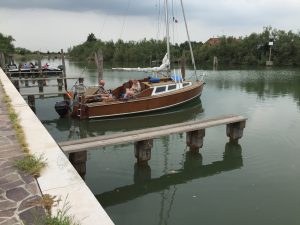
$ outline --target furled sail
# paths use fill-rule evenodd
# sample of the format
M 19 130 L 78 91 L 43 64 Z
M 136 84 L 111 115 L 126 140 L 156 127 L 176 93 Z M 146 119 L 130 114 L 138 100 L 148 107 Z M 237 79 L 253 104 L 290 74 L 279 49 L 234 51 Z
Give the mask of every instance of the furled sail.
M 147 72 L 152 72 L 156 73 L 161 72 L 165 72 L 169 71 L 170 67 L 170 63 L 168 58 L 168 54 L 167 52 L 162 61 L 162 63 L 159 67 L 155 67 L 139 68 L 141 67 L 133 68 L 112 68 L 113 70 L 130 71 Z

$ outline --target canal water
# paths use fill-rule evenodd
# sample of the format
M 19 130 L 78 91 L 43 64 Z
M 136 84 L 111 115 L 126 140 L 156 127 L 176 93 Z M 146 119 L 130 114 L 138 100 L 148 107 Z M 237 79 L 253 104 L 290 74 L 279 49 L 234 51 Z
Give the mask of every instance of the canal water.
M 148 166 L 138 167 L 133 152 L 133 144 L 101 148 L 88 152 L 87 171 L 85 181 L 114 222 L 121 225 L 167 225 L 197 224 L 214 225 L 218 224 L 227 225 L 239 224 L 248 225 L 299 225 L 300 221 L 300 91 L 300 69 L 292 69 L 260 68 L 262 69 L 204 71 L 206 84 L 201 98 L 188 104 L 173 109 L 152 114 L 121 118 L 82 121 L 66 118 L 61 120 L 54 110 L 54 103 L 62 99 L 57 97 L 37 99 L 37 114 L 46 128 L 57 141 L 75 139 L 145 128 L 230 114 L 242 115 L 248 118 L 243 138 L 236 144 L 229 143 L 225 133 L 225 126 L 207 128 L 203 147 L 197 156 L 189 153 L 185 143 L 185 134 L 177 134 L 155 140 L 151 159 Z M 74 62 L 67 61 L 67 76 L 84 76 L 86 85 L 96 85 L 97 81 L 96 69 L 90 68 L 82 72 L 83 66 Z M 131 78 L 142 78 L 145 74 L 139 73 L 115 72 L 108 69 L 103 72 L 109 89 Z M 76 81 L 69 81 L 69 88 Z M 53 60 L 52 64 L 60 62 Z

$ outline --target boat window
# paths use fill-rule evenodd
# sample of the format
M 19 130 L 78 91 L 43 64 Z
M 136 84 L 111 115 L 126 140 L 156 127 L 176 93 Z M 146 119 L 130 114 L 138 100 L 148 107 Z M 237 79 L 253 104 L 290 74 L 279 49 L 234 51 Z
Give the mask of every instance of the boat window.
M 159 93 L 167 91 L 166 90 L 166 86 L 161 86 L 163 87 L 156 87 L 156 89 L 155 93 Z
M 168 87 L 168 91 L 176 89 L 176 84 L 172 85 L 169 85 Z
M 189 83 L 183 83 L 183 87 L 188 86 L 191 84 Z

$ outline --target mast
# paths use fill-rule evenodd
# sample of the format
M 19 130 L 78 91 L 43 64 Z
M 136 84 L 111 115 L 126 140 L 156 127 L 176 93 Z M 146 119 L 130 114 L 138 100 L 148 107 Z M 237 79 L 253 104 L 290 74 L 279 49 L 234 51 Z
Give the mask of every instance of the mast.
M 169 30 L 169 26 L 168 11 L 168 0 L 166 0 L 164 1 L 165 5 L 165 14 L 166 30 L 166 35 L 167 47 L 167 51 L 169 63 L 170 66 L 171 65 L 170 54 L 170 45 Z M 170 68 L 170 67 L 169 65 L 169 70 Z
M 182 11 L 184 19 L 186 30 L 189 44 L 191 56 L 192 61 L 194 69 L 194 74 L 196 77 L 197 79 L 196 72 L 196 67 L 194 57 L 191 43 L 189 34 L 187 25 L 185 13 L 182 0 L 180 0 L 181 4 Z

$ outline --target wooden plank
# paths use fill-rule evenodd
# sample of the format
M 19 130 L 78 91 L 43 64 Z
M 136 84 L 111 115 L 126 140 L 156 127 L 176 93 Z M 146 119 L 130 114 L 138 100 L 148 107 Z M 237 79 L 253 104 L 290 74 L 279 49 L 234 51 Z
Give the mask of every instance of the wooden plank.
M 118 133 L 110 135 L 103 136 L 93 137 L 71 141 L 62 142 L 58 143 L 64 152 L 67 153 L 76 152 L 89 149 L 91 148 L 102 147 L 110 145 L 116 145 L 121 144 L 130 143 L 143 140 L 153 139 L 172 134 L 181 133 L 190 131 L 203 129 L 215 126 L 222 125 L 244 121 L 247 119 L 243 116 L 233 115 L 229 115 L 205 120 L 190 121 L 188 122 L 169 125 L 152 128 L 143 129 L 141 130 L 131 131 L 124 133 Z
M 58 79 L 62 79 L 61 77 L 57 76 L 53 77 L 45 78 L 21 78 L 22 79 L 18 78 L 13 78 L 9 79 L 12 81 L 16 80 L 21 81 L 31 81 L 46 80 L 54 80 L 56 81 Z M 78 77 L 68 77 L 65 79 L 72 79 L 76 80 L 80 78 Z
M 36 95 L 61 95 L 66 94 L 66 91 L 63 91 L 59 92 L 42 92 L 28 93 L 21 93 L 20 92 L 21 96 Z
M 47 75 L 47 74 L 49 75 L 54 73 L 57 74 L 55 73 L 59 74 L 62 74 L 63 71 L 53 71 L 50 70 L 46 71 L 41 71 L 43 72 L 35 71 L 31 71 L 25 72 L 27 71 L 8 71 L 8 73 L 12 75 L 19 74 L 24 75 L 24 74 L 28 75 L 33 74 L 43 74 Z

